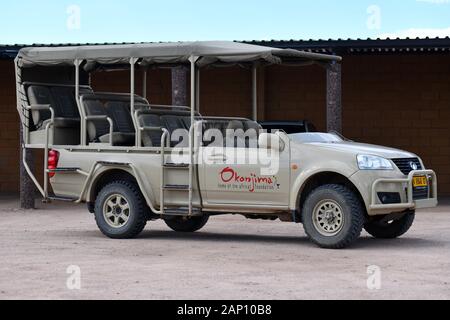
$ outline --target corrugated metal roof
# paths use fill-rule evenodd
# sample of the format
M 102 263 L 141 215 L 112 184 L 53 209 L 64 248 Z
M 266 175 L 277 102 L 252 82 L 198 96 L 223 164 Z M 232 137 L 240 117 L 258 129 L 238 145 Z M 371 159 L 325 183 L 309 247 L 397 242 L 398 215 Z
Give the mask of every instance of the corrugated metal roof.
M 444 38 L 410 38 L 402 39 L 398 38 L 394 39 L 344 39 L 294 40 L 246 41 L 246 43 L 272 46 L 282 48 L 289 48 L 321 53 L 332 53 L 340 55 L 351 54 L 367 54 L 398 53 L 435 53 L 450 52 L 450 37 Z
M 394 39 L 342 39 L 292 40 L 278 40 L 260 41 L 256 40 L 246 41 L 238 41 L 245 43 L 276 47 L 284 49 L 289 48 L 319 53 L 323 53 L 343 55 L 348 54 L 384 54 L 407 53 L 425 54 L 436 53 L 446 53 L 450 52 L 450 37 L 444 38 L 410 38 L 402 39 L 398 38 Z M 23 44 L 5 45 L 0 45 L 0 59 L 13 59 L 21 48 L 26 47 L 49 47 L 92 45 L 106 45 L 133 44 L 126 42 L 120 43 L 69 43 L 47 44 L 35 44 L 27 45 Z M 150 43 L 148 42 L 139 42 L 142 43 Z
M 15 45 L 0 45 L 0 59 L 14 59 L 17 54 L 18 50 L 22 47 L 21 46 Z

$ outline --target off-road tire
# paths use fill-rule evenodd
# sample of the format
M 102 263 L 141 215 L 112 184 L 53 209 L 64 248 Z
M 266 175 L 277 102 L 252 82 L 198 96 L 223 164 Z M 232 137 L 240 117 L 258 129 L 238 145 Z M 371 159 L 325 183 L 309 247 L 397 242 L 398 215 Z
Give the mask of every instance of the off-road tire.
M 349 246 L 358 239 L 362 231 L 365 221 L 365 210 L 357 194 L 346 186 L 334 184 L 319 186 L 309 194 L 302 208 L 302 218 L 304 229 L 310 240 L 321 248 L 332 249 L 341 249 Z M 339 205 L 342 210 L 343 222 L 340 230 L 337 234 L 328 236 L 323 235 L 316 227 L 314 221 L 314 211 L 318 204 L 328 200 L 333 201 Z
M 145 200 L 139 188 L 135 183 L 128 181 L 115 181 L 105 186 L 98 195 L 95 204 L 95 216 L 96 222 L 101 232 L 108 237 L 114 239 L 129 239 L 134 238 L 142 232 L 146 225 L 148 218 L 148 208 Z M 104 203 L 110 196 L 115 194 L 119 194 L 125 198 L 129 205 L 129 218 L 127 223 L 123 226 L 119 228 L 112 228 L 106 221 L 103 212 Z
M 390 222 L 372 221 L 365 223 L 364 229 L 371 235 L 376 238 L 381 239 L 394 239 L 399 237 L 403 235 L 408 232 L 412 225 L 415 219 L 415 210 L 407 213 L 399 219 Z
M 205 215 L 201 216 L 188 218 L 182 217 L 176 217 L 164 220 L 167 226 L 173 230 L 173 231 L 186 233 L 190 233 L 198 231 L 204 227 L 207 223 L 209 219 L 209 215 Z

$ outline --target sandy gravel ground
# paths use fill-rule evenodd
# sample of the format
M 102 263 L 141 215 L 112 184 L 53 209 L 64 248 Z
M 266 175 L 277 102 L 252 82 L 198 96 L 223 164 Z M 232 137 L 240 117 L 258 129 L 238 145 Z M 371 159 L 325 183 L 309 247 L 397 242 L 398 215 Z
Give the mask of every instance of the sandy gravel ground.
M 46 210 L 26 211 L 11 209 L 17 207 L 17 200 L 0 198 L 0 299 L 360 299 L 450 299 L 450 201 L 445 201 L 439 208 L 420 212 L 412 231 L 402 238 L 392 241 L 373 240 L 366 233 L 353 248 L 339 251 L 321 250 L 308 242 L 301 225 L 278 222 L 251 221 L 237 216 L 216 217 L 199 233 L 186 235 L 173 233 L 161 222 L 151 222 L 139 239 L 126 241 L 108 240 L 98 231 L 93 218 L 83 206 L 61 205 L 39 205 Z M 81 290 L 70 290 L 67 286 L 67 268 L 73 265 L 79 267 L 81 272 Z M 379 290 L 369 290 L 367 286 L 367 268 L 374 265 L 380 268 L 381 281 Z

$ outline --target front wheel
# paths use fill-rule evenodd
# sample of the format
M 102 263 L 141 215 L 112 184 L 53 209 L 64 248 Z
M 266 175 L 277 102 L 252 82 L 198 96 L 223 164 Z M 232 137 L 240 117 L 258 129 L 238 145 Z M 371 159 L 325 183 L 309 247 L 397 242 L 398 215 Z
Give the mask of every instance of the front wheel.
M 208 214 L 203 216 L 193 217 L 176 217 L 165 220 L 166 225 L 174 231 L 179 232 L 184 232 L 186 233 L 191 232 L 195 232 L 201 229 L 205 226 L 209 219 Z
M 367 232 L 374 237 L 380 239 L 394 239 L 399 237 L 403 235 L 408 232 L 412 225 L 415 219 L 415 211 L 411 211 L 406 213 L 399 219 L 391 221 L 371 221 L 367 223 L 364 227 Z
M 126 181 L 117 181 L 105 186 L 100 192 L 95 203 L 95 218 L 98 226 L 102 233 L 111 238 L 116 239 L 127 239 L 134 238 L 142 232 L 146 225 L 148 216 L 147 215 L 148 209 L 144 198 L 141 193 L 139 188 L 135 183 Z
M 330 184 L 319 187 L 311 192 L 304 203 L 302 214 L 304 228 L 306 233 L 313 243 L 323 248 L 334 249 L 340 249 L 348 246 L 358 239 L 362 231 L 365 220 L 365 212 L 360 200 L 353 190 L 341 185 Z

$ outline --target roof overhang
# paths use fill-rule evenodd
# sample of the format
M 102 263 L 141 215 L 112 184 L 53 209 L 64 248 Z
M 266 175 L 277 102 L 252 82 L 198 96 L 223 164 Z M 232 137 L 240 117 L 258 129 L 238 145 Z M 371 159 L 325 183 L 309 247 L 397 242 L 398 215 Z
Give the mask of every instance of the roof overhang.
M 259 62 L 267 64 L 295 64 L 335 62 L 342 61 L 340 56 L 314 53 L 290 49 L 284 49 L 226 41 L 211 41 L 207 42 L 152 43 L 140 44 L 106 45 L 68 46 L 58 47 L 31 47 L 20 49 L 17 58 L 20 67 L 72 65 L 77 60 L 105 65 L 129 64 L 131 58 L 137 58 L 140 64 L 146 66 L 164 64 L 181 64 L 188 63 L 191 57 L 198 57 L 197 64 L 200 67 L 216 64 L 238 64 Z

